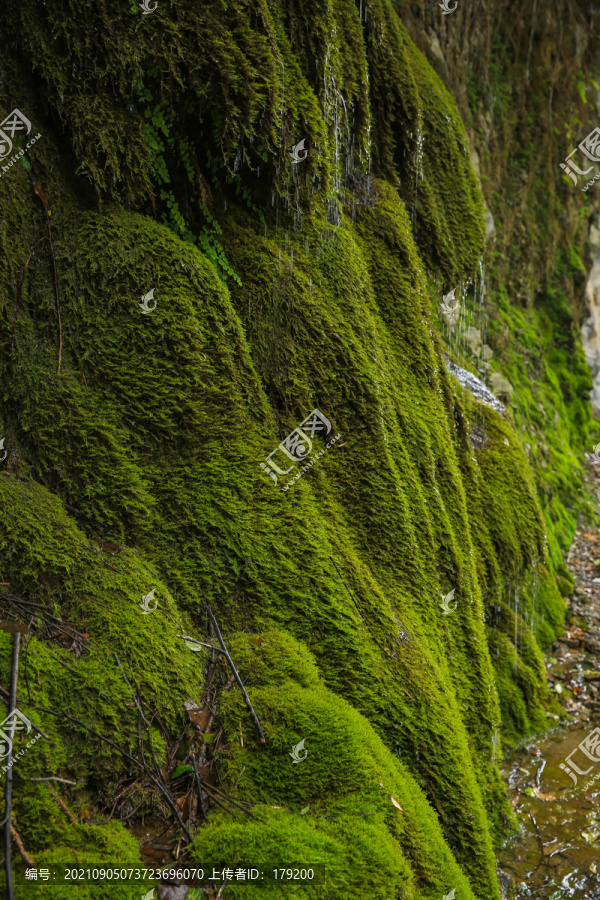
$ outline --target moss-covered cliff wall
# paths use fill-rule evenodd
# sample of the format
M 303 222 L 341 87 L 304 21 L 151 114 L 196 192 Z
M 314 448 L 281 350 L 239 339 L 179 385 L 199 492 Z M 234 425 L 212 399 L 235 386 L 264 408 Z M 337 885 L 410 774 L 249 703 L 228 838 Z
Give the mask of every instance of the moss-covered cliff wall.
M 536 183 L 542 175 L 518 155 L 518 132 L 533 161 L 536 126 L 510 92 L 519 68 L 510 57 L 502 14 L 482 28 L 490 49 L 486 83 L 448 52 L 444 82 L 427 57 L 432 25 L 393 3 L 179 2 L 143 17 L 135 2 L 118 9 L 88 0 L 8 0 L 0 11 L 0 30 L 12 52 L 0 65 L 0 116 L 21 109 L 42 137 L 0 177 L 0 428 L 8 453 L 0 474 L 0 570 L 5 612 L 37 602 L 56 623 L 87 635 L 81 655 L 61 645 L 41 615 L 30 619 L 17 706 L 48 735 L 15 765 L 13 822 L 35 862 L 130 863 L 139 853 L 133 822 L 164 799 L 121 753 L 140 758 L 143 727 L 129 688 L 136 679 L 149 716 L 159 780 L 183 798 L 194 780 L 171 782 L 172 771 L 205 746 L 182 705 L 205 697 L 209 650 L 191 653 L 179 634 L 212 640 L 206 607 L 212 605 L 266 735 L 262 745 L 237 688 L 222 684 L 214 697 L 218 737 L 212 757 L 227 795 L 252 808 L 188 812 L 193 839 L 188 858 L 264 866 L 326 864 L 328 873 L 298 896 L 437 898 L 455 888 L 461 898 L 500 898 L 492 848 L 512 823 L 496 765 L 499 728 L 507 740 L 545 727 L 547 700 L 540 647 L 562 629 L 563 553 L 586 501 L 578 458 L 595 431 L 586 395 L 591 383 L 576 332 L 585 209 L 569 199 L 548 143 L 538 152 L 552 174 L 550 210 L 532 189 L 511 219 L 514 166 Z M 342 435 L 285 493 L 259 465 L 316 408 L 332 423 L 331 435 L 314 437 L 315 452 Z M 515 388 L 505 413 L 478 400 L 447 372 L 446 355 L 503 389 L 495 373 Z M 45 783 L 26 780 L 49 775 L 76 781 L 67 796 L 80 824 L 70 822 Z M 64 897 L 137 897 L 134 887 L 64 887 Z M 461 300 L 461 323 L 449 329 L 436 311 L 442 295 L 454 287 Z M 473 133 L 497 234 L 487 254 L 484 196 L 472 161 Z M 136 773 L 129 824 L 109 819 L 124 781 Z M 532 224 L 536 253 L 526 263 L 514 237 L 522 220 Z M 486 143 L 477 130 L 490 100 L 494 95 L 506 133 L 494 120 Z M 0 631 L 2 685 L 9 686 L 11 636 Z M 242 888 L 245 896 L 289 896 L 278 884 Z M 550 63 L 534 40 L 528 63 L 531 73 Z M 138 603 L 154 589 L 158 610 L 145 616 Z M 551 224 L 562 201 L 570 214 L 568 229 Z M 296 766 L 289 751 L 303 739 L 309 756 Z M 139 301 L 153 288 L 157 308 L 145 315 Z M 291 149 L 304 139 L 307 157 L 295 164 Z M 446 615 L 439 603 L 452 590 L 456 609 Z M 574 78 L 553 90 L 566 104 Z M 22 896 L 38 897 L 44 888 L 29 884 Z M 493 139 L 505 145 L 501 163 L 495 157 Z M 185 751 L 176 743 L 187 721 Z M 514 295 L 520 278 L 527 298 Z

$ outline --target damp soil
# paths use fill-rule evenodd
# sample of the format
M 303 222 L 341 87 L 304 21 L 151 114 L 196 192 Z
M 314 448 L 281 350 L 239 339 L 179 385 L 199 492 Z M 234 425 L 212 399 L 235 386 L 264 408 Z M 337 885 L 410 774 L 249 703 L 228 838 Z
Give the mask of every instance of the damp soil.
M 547 734 L 522 744 L 505 756 L 503 770 L 504 780 L 520 826 L 519 834 L 507 841 L 498 854 L 499 869 L 511 878 L 502 878 L 509 898 L 531 897 L 541 900 L 600 900 L 600 762 L 586 756 L 579 747 L 587 738 L 593 742 L 596 728 L 600 739 L 600 530 L 579 528 L 569 555 L 569 568 L 576 581 L 573 597 L 569 599 L 566 630 L 547 654 L 545 661 L 549 685 L 562 707 L 562 715 L 547 713 L 557 726 Z M 584 775 L 562 769 L 571 753 L 571 760 Z M 592 742 L 591 757 L 600 758 L 600 746 L 594 751 Z

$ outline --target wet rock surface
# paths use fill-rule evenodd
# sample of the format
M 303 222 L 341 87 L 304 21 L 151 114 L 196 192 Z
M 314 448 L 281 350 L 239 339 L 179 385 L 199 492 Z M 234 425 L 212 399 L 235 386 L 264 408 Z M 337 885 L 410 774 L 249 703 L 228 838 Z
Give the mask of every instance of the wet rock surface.
M 447 359 L 446 366 L 449 373 L 456 377 L 460 384 L 471 392 L 477 398 L 499 412 L 503 413 L 507 410 L 504 405 L 489 389 L 480 379 L 467 370 L 460 367 L 454 363 Z
M 553 732 L 521 745 L 505 759 L 503 774 L 511 801 L 521 827 L 521 835 L 509 840 L 499 853 L 500 871 L 511 876 L 509 885 L 502 885 L 507 898 L 527 897 L 552 900 L 598 900 L 600 896 L 600 529 L 578 528 L 568 559 L 568 566 L 575 580 L 573 596 L 565 599 L 568 607 L 565 630 L 546 655 L 545 664 L 553 701 L 545 714 L 557 724 Z

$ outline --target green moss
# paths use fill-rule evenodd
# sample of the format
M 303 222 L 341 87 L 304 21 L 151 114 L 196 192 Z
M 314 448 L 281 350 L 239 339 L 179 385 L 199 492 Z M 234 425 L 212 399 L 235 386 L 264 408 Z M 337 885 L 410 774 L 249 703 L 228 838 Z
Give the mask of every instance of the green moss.
M 129 858 L 131 839 L 105 821 L 106 800 L 124 768 L 119 752 L 94 735 L 38 709 L 64 709 L 133 754 L 137 752 L 136 718 L 113 652 L 128 660 L 166 731 L 155 747 L 162 756 L 184 727 L 183 700 L 201 697 L 204 673 L 176 634 L 206 625 L 201 603 L 212 603 L 268 736 L 260 747 L 236 689 L 225 694 L 221 711 L 230 748 L 224 767 L 225 787 L 254 802 L 263 824 L 212 814 L 195 835 L 194 851 L 203 864 L 211 854 L 231 864 L 253 849 L 253 865 L 327 861 L 334 870 L 309 896 L 339 896 L 351 887 L 381 898 L 402 887 L 408 897 L 432 899 L 454 887 L 463 896 L 498 898 L 492 845 L 511 816 L 492 750 L 502 716 L 506 737 L 544 727 L 547 698 L 538 643 L 553 639 L 563 604 L 552 580 L 576 514 L 564 499 L 579 477 L 573 431 L 588 427 L 582 354 L 555 345 L 564 302 L 558 292 L 543 333 L 544 355 L 535 378 L 503 336 L 506 323 L 522 332 L 520 345 L 534 346 L 542 313 L 500 308 L 491 336 L 498 368 L 515 386 L 519 407 L 513 423 L 467 396 L 446 373 L 441 339 L 433 329 L 429 277 L 466 283 L 476 275 L 484 241 L 483 199 L 469 161 L 464 130 L 451 98 L 410 39 L 387 0 L 371 3 L 366 24 L 349 0 L 334 0 L 325 11 L 283 3 L 182 4 L 178 26 L 165 4 L 151 17 L 110 22 L 102 8 L 63 0 L 42 11 L 10 1 L 0 17 L 21 60 L 5 77 L 22 88 L 32 119 L 49 123 L 30 164 L 50 198 L 64 347 L 60 375 L 54 273 L 43 209 L 22 168 L 0 178 L 0 297 L 0 318 L 0 419 L 10 452 L 10 474 L 0 475 L 0 573 L 18 596 L 49 604 L 90 637 L 87 651 L 78 660 L 43 637 L 28 638 L 29 699 L 19 682 L 24 709 L 51 738 L 22 760 L 23 772 L 41 764 L 79 783 L 69 798 L 76 808 L 93 807 L 94 825 L 65 828 L 45 786 L 17 792 L 14 809 L 26 846 L 41 859 L 58 858 L 57 839 L 94 855 L 104 839 Z M 287 493 L 277 490 L 258 465 L 316 407 L 341 439 Z M 542 477 L 518 441 L 542 397 L 559 405 L 561 423 L 551 439 L 558 462 Z M 215 220 L 232 283 L 220 280 L 200 236 Z M 296 169 L 286 154 L 304 136 L 310 156 Z M 288 752 L 304 736 L 311 756 L 296 767 Z M 143 617 L 138 602 L 154 588 L 160 608 Z M 9 638 L 0 634 L 2 677 L 8 679 Z M 158 307 L 146 316 L 138 303 L 152 287 Z M 100 551 L 99 538 L 123 545 L 114 558 Z M 439 603 L 452 590 L 458 607 L 445 617 Z M 477 425 L 487 442 L 475 450 L 469 435 Z M 41 829 L 39 811 L 51 808 L 48 834 Z M 289 857 L 274 860 L 276 839 Z M 544 530 L 551 521 L 549 559 Z M 564 264 L 578 268 L 576 252 Z
M 267 739 L 267 747 L 260 749 L 245 707 L 238 694 L 230 691 L 220 708 L 230 740 L 226 764 L 227 779 L 238 782 L 237 798 L 259 803 L 252 813 L 259 821 L 242 826 L 228 818 L 219 818 L 196 838 L 193 853 L 196 859 L 237 865 L 244 858 L 267 870 L 280 865 L 316 865 L 317 871 L 315 887 L 303 889 L 301 896 L 338 897 L 367 889 L 382 898 L 400 890 L 408 897 L 432 896 L 453 885 L 473 895 L 446 845 L 434 813 L 406 768 L 388 751 L 369 723 L 348 704 L 323 687 L 308 649 L 283 632 L 268 632 L 249 642 L 246 635 L 237 636 L 230 641 L 237 660 L 249 676 L 248 684 Z M 288 887 L 261 884 L 250 895 L 287 896 Z M 302 739 L 308 756 L 300 763 L 292 762 L 290 749 Z

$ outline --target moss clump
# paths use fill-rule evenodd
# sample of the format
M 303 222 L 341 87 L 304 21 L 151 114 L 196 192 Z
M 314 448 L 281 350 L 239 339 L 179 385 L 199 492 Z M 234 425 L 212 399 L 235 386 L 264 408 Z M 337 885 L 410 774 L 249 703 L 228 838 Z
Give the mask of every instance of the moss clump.
M 260 820 L 242 824 L 220 816 L 196 837 L 192 854 L 199 861 L 235 866 L 245 860 L 268 872 L 278 866 L 315 865 L 315 885 L 302 888 L 300 896 L 327 898 L 349 896 L 360 889 L 382 899 L 400 891 L 409 898 L 434 895 L 454 885 L 469 897 L 474 896 L 445 842 L 437 819 L 407 768 L 392 755 L 363 716 L 322 685 L 309 649 L 282 631 L 270 631 L 249 640 L 246 634 L 229 639 L 237 660 L 249 675 L 248 687 L 268 741 L 261 750 L 242 699 L 234 691 L 225 696 L 221 709 L 230 744 L 225 768 L 227 781 L 236 781 L 236 797 L 258 803 L 252 814 Z M 249 890 L 251 896 L 288 897 L 288 885 L 262 884 Z M 301 763 L 292 762 L 290 750 L 303 739 L 306 756 Z

